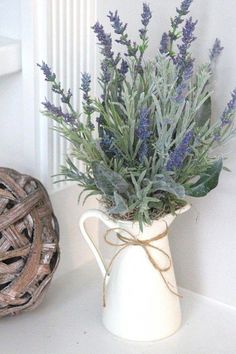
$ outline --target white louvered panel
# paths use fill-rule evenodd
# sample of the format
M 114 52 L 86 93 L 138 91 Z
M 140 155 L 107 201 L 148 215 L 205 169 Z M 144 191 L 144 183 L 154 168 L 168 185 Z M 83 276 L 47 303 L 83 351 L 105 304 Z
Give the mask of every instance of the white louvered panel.
M 59 34 L 60 36 L 59 29 L 59 0 L 51 0 L 51 59 L 51 63 L 52 69 L 59 77 L 59 63 L 60 65 L 59 56 Z M 60 148 L 59 139 L 60 139 L 58 135 L 55 131 L 51 131 L 49 135 L 51 139 L 51 156 L 49 156 L 50 165 L 51 171 L 51 175 L 56 175 L 59 164 Z M 56 105 L 60 105 L 60 100 L 58 96 L 54 94 L 52 102 Z M 52 126 L 50 123 L 50 129 Z
M 95 37 L 92 32 L 91 27 L 96 21 L 96 0 L 48 0 L 48 23 L 49 25 L 47 62 L 51 65 L 58 78 L 65 90 L 71 89 L 73 93 L 72 101 L 74 108 L 82 110 L 82 94 L 79 89 L 80 85 L 81 73 L 85 71 L 90 72 L 94 80 L 95 77 L 96 61 L 94 46 L 95 48 Z M 49 135 L 50 146 L 49 157 L 49 176 L 58 174 L 60 171 L 60 167 L 65 161 L 66 155 L 70 147 L 67 141 L 59 136 L 57 132 L 50 130 Z M 50 97 L 55 105 L 61 105 L 60 98 L 55 93 Z M 55 184 L 51 187 L 55 190 L 64 184 Z

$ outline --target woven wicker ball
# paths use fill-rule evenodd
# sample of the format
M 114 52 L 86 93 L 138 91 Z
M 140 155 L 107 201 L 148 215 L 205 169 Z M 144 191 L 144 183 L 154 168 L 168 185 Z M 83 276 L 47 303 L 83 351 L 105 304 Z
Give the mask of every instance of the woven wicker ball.
M 4 168 L 0 168 L 0 317 L 8 315 L 14 315 L 20 312 L 32 309 L 39 305 L 57 267 L 59 259 L 59 230 L 57 221 L 53 213 L 52 207 L 47 193 L 45 189 L 39 181 L 29 176 L 21 174 L 13 170 Z

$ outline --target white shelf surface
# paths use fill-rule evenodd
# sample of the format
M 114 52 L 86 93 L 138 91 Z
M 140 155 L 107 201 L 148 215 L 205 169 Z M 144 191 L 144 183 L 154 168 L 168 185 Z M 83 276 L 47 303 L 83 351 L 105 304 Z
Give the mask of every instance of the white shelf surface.
M 21 42 L 18 40 L 14 40 L 9 38 L 1 37 L 0 38 L 0 77 L 4 75 L 11 74 L 21 70 Z
M 105 330 L 101 322 L 101 276 L 95 264 L 88 263 L 76 270 L 53 281 L 43 303 L 36 310 L 13 317 L 1 319 L 0 324 L 0 354 L 159 354 L 236 354 L 236 310 L 183 289 L 181 291 L 184 296 L 182 300 L 183 322 L 181 329 L 174 335 L 159 342 L 141 343 L 121 340 Z

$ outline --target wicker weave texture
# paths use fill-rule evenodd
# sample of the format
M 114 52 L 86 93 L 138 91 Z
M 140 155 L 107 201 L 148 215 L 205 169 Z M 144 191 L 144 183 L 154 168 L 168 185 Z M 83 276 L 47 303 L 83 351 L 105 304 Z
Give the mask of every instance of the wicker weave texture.
M 57 267 L 59 259 L 59 230 L 57 221 L 53 213 L 52 207 L 47 193 L 45 189 L 39 181 L 29 176 L 21 174 L 13 170 L 4 168 L 0 168 L 0 317 L 17 314 L 20 312 L 35 308 L 40 303 L 47 288 Z

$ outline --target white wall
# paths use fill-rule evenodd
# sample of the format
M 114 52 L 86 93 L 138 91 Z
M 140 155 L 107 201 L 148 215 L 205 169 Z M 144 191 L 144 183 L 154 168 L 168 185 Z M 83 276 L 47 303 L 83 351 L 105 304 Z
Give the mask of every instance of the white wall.
M 23 138 L 22 115 L 23 115 L 22 98 L 22 77 L 21 72 L 7 76 L 0 77 L 0 108 L 1 112 L 0 117 L 1 126 L 0 133 L 0 140 L 1 144 L 0 153 L 0 166 L 8 166 L 17 168 L 21 168 L 23 164 L 23 143 L 22 145 Z M 9 1 L 5 0 L 0 0 L 0 36 L 8 37 L 16 39 L 21 39 L 21 26 L 20 13 L 21 15 L 20 7 L 21 5 L 20 0 Z
M 0 165 L 3 166 L 21 169 L 24 164 L 23 153 L 23 143 L 22 114 L 23 110 L 22 103 L 22 86 L 21 73 L 16 73 L 18 74 L 13 74 L 6 77 L 0 77 L 0 106 L 1 110 L 0 119 L 1 122 L 0 137 L 1 146 L 0 151 Z
M 0 0 L 0 35 L 3 36 L 10 37 L 14 39 L 20 39 L 21 37 L 21 23 L 20 19 L 21 5 L 21 0 Z
M 232 306 L 236 306 L 236 191 L 236 157 L 235 153 L 236 143 L 230 145 L 232 152 L 226 165 L 231 169 L 232 173 L 222 173 L 219 188 L 211 193 L 205 198 L 191 200 L 194 208 L 186 214 L 180 217 L 172 227 L 170 241 L 174 259 L 177 278 L 180 285 L 204 295 L 209 296 Z M 223 1 L 219 0 L 195 0 L 192 6 L 192 16 L 199 20 L 197 32 L 198 39 L 193 46 L 197 61 L 207 60 L 208 51 L 216 37 L 220 38 L 225 48 L 217 69 L 217 79 L 215 83 L 214 104 L 214 117 L 218 116 L 222 111 L 231 91 L 236 85 L 236 72 L 235 68 L 236 58 L 236 2 L 232 0 Z M 172 0 L 148 0 L 153 12 L 153 17 L 150 28 L 150 56 L 154 55 L 160 41 L 161 33 L 169 29 L 169 17 L 175 15 L 175 7 L 179 5 L 180 1 Z M 101 0 L 99 6 L 99 20 L 109 22 L 105 17 L 109 10 L 119 10 L 122 19 L 129 24 L 129 31 L 134 38 L 138 28 L 138 22 L 143 2 L 139 0 L 122 2 L 117 0 Z

